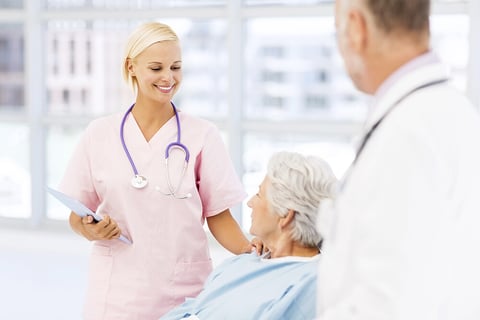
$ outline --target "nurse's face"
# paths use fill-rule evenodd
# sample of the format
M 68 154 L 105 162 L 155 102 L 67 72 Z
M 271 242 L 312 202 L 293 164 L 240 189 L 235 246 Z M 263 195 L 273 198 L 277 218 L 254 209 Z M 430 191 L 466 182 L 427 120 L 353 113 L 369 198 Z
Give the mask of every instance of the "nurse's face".
M 138 85 L 138 94 L 140 97 L 150 99 L 158 102 L 169 103 L 178 89 L 182 80 L 181 59 L 181 50 L 178 41 L 163 41 L 152 44 L 134 59 L 129 65 L 129 69 L 136 78 Z
M 265 178 L 259 187 L 258 193 L 251 198 L 247 203 L 247 204 L 252 210 L 251 216 L 252 220 L 250 231 L 250 234 L 254 235 L 260 238 L 264 241 L 271 239 L 271 240 L 275 239 L 275 234 L 277 236 L 280 217 L 274 213 L 270 211 L 266 196 L 266 191 L 269 186 L 269 182 L 267 176 Z

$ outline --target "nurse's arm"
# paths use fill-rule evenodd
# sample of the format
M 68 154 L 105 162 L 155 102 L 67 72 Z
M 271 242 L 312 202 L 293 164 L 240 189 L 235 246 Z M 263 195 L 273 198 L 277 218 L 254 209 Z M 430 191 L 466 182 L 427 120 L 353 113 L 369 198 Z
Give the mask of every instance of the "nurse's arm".
M 69 218 L 69 222 L 72 229 L 77 233 L 81 235 L 90 241 L 97 240 L 107 240 L 119 238 L 121 231 L 116 222 L 107 215 L 103 216 L 103 220 L 96 222 L 94 221 L 93 217 L 89 216 L 81 217 L 76 214 L 72 211 Z
M 215 238 L 224 248 L 235 254 L 248 253 L 252 251 L 252 246 L 249 241 L 245 236 L 240 227 L 236 221 L 232 216 L 229 209 L 227 209 L 222 212 L 214 216 L 208 217 L 207 220 L 208 227 Z

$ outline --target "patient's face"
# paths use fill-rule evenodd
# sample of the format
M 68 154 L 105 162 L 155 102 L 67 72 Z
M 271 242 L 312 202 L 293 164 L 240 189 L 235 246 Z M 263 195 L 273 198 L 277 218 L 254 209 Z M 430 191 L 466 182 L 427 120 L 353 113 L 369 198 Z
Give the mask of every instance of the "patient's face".
M 266 192 L 269 185 L 268 179 L 266 176 L 265 178 L 259 187 L 258 193 L 253 196 L 246 204 L 252 209 L 251 217 L 252 221 L 250 231 L 251 234 L 256 236 L 260 238 L 264 241 L 269 240 L 269 239 L 273 240 L 278 231 L 279 221 L 280 217 L 274 213 L 270 212 L 268 202 L 266 196 Z

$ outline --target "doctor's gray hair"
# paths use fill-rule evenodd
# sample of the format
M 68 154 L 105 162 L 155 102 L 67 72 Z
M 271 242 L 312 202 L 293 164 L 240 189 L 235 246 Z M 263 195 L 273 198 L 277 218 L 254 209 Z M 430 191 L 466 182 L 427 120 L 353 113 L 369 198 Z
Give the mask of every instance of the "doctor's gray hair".
M 318 246 L 322 239 L 316 228 L 316 221 L 321 201 L 333 198 L 336 190 L 338 181 L 327 162 L 319 158 L 311 156 L 306 157 L 298 153 L 290 152 L 280 152 L 273 155 L 268 163 L 267 174 L 269 185 L 266 189 L 266 196 L 272 213 L 277 214 L 282 217 L 286 216 L 289 210 L 293 210 L 295 213 L 290 230 L 292 239 L 302 245 L 308 247 L 313 247 Z
M 362 0 L 372 15 L 377 26 L 386 33 L 388 34 L 395 31 L 404 31 L 417 33 L 420 32 L 429 32 L 430 0 Z
M 150 22 L 140 25 L 137 29 L 133 31 L 128 40 L 125 50 L 122 73 L 124 78 L 131 87 L 136 91 L 138 84 L 136 78 L 131 75 L 128 69 L 128 65 L 127 61 L 131 59 L 133 60 L 146 49 L 155 43 L 165 41 L 179 41 L 177 34 L 173 30 L 170 26 L 157 22 Z

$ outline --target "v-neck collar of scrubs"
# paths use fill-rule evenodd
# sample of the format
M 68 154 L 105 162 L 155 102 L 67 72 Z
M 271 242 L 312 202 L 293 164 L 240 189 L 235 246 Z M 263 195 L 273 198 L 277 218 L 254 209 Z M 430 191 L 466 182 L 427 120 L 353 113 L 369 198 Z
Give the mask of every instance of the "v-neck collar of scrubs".
M 147 145 L 151 146 L 155 144 L 156 140 L 160 139 L 159 136 L 163 136 L 162 133 L 165 132 L 169 132 L 173 127 L 176 133 L 179 128 L 174 128 L 176 126 L 175 115 L 170 118 L 162 125 L 148 141 L 145 137 L 136 119 L 132 112 L 130 112 L 127 117 L 125 125 L 130 127 L 131 130 L 125 131 L 129 133 L 134 133 L 134 137 L 131 138 L 137 143 L 142 143 L 142 145 Z M 179 113 L 180 118 L 180 110 Z M 176 140 L 176 135 L 175 137 Z

